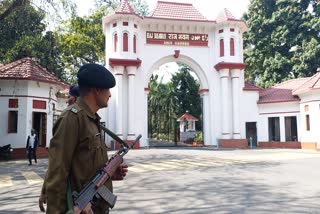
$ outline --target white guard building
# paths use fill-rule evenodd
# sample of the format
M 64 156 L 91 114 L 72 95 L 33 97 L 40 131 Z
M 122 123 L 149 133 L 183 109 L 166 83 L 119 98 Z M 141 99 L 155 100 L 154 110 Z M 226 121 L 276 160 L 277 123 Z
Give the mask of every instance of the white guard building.
M 23 59 L 4 65 L 0 66 L 0 146 L 11 144 L 13 148 L 12 158 L 26 158 L 26 147 L 27 137 L 33 127 L 39 137 L 38 157 L 43 157 L 47 156 L 46 146 L 48 147 L 52 134 L 52 129 L 54 121 L 66 106 L 66 100 L 63 96 L 59 96 L 59 91 L 69 86 L 61 82 L 54 76 L 45 69 L 36 63 L 30 58 L 23 58 Z

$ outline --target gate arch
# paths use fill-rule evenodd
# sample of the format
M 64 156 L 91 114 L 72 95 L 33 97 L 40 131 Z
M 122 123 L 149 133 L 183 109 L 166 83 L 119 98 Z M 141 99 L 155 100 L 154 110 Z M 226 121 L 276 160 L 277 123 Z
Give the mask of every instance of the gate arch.
M 151 76 L 155 69 L 168 62 L 181 62 L 191 67 L 198 77 L 200 84 L 200 94 L 202 98 L 204 121 L 203 127 L 205 145 L 218 146 L 219 140 L 228 140 L 232 143 L 238 141 L 244 142 L 245 131 L 243 127 L 240 99 L 244 85 L 243 41 L 241 36 L 247 29 L 245 22 L 234 18 L 226 9 L 219 14 L 216 21 L 209 21 L 190 4 L 158 1 L 155 11 L 151 16 L 143 17 L 137 15 L 130 5 L 127 0 L 122 0 L 118 9 L 113 14 L 103 18 L 103 29 L 106 40 L 106 56 L 107 68 L 112 71 L 116 79 L 116 86 L 111 91 L 113 98 L 110 99 L 108 108 L 100 112 L 108 127 L 124 140 L 133 140 L 139 133 L 143 136 L 140 142 L 141 147 L 147 146 L 148 126 L 147 101 L 149 91 L 148 86 Z M 123 43 L 122 32 L 128 32 L 128 51 L 122 51 Z M 114 35 L 119 35 L 115 43 Z M 168 17 L 162 14 L 172 14 Z M 230 39 L 235 42 L 230 45 Z M 180 14 L 174 14 L 177 10 Z M 221 51 L 225 54 L 220 55 Z
M 194 71 L 199 79 L 200 85 L 199 94 L 200 92 L 203 109 L 202 108 L 203 120 L 203 136 L 204 144 L 207 145 L 212 145 L 211 141 L 212 142 L 210 134 L 210 119 L 211 117 L 209 109 L 210 109 L 209 102 L 209 93 L 208 95 L 209 89 L 208 80 L 206 75 L 204 71 L 200 65 L 194 60 L 192 58 L 185 55 L 180 55 L 176 58 L 171 55 L 167 56 L 164 56 L 159 59 L 155 61 L 151 67 L 146 69 L 147 70 L 144 81 L 144 89 L 148 89 L 148 84 L 150 81 L 151 76 L 154 71 L 162 65 L 165 64 L 169 62 L 180 62 L 187 65 L 188 66 Z M 145 107 L 144 107 L 147 111 L 148 113 L 148 102 L 146 102 Z M 148 99 L 148 92 L 150 91 L 146 90 L 146 98 L 144 99 Z M 148 124 L 148 120 L 147 118 L 147 122 Z M 147 133 L 148 135 L 148 130 Z
M 144 87 L 147 88 L 148 88 L 148 84 L 150 80 L 152 73 L 159 67 L 164 64 L 171 62 L 180 62 L 189 66 L 195 72 L 199 79 L 200 85 L 200 90 L 203 89 L 208 89 L 208 80 L 204 71 L 202 68 L 196 61 L 189 57 L 185 55 L 181 55 L 177 58 L 172 57 L 172 55 L 168 55 L 170 56 L 164 56 L 154 62 L 153 64 L 147 71 L 144 82 Z

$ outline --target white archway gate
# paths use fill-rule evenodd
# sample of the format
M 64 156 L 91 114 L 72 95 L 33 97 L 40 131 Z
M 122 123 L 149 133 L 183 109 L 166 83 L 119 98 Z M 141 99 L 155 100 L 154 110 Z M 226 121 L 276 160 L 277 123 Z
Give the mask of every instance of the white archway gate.
M 150 80 L 152 73 L 162 65 L 167 63 L 170 62 L 179 62 L 184 64 L 190 67 L 192 71 L 194 71 L 199 79 L 200 84 L 200 88 L 199 93 L 202 99 L 202 103 L 203 107 L 202 111 L 203 115 L 203 131 L 204 143 L 207 145 L 212 145 L 208 143 L 213 141 L 211 141 L 210 130 L 210 114 L 209 107 L 208 102 L 209 104 L 208 87 L 208 81 L 204 71 L 202 70 L 201 66 L 197 64 L 194 60 L 186 56 L 182 55 L 178 57 L 172 56 L 173 55 L 169 56 L 166 56 L 160 59 L 152 65 L 150 69 L 148 69 L 145 77 L 144 88 L 146 93 L 145 94 L 145 99 L 148 99 L 148 92 L 149 94 L 148 84 Z M 148 109 L 148 104 L 147 102 L 146 104 L 147 106 L 144 108 Z
M 106 56 L 107 68 L 112 71 L 116 79 L 116 86 L 112 90 L 112 97 L 106 112 L 101 112 L 108 125 L 123 140 L 132 140 L 139 134 L 144 135 L 139 143 L 141 147 L 147 146 L 148 127 L 147 98 L 149 92 L 148 85 L 152 72 L 160 66 L 168 62 L 181 62 L 191 67 L 200 79 L 200 93 L 203 101 L 204 129 L 204 144 L 216 146 L 222 143 L 231 143 L 244 142 L 245 131 L 241 121 L 240 108 L 240 101 L 244 84 L 243 70 L 245 66 L 243 62 L 242 33 L 248 28 L 242 20 L 237 20 L 226 10 L 219 15 L 216 21 L 210 21 L 206 19 L 190 4 L 166 2 L 158 2 L 153 14 L 148 17 L 141 17 L 137 15 L 126 0 L 121 2 L 120 6 L 113 15 L 103 17 L 103 28 L 106 39 Z M 168 8 L 171 12 L 178 11 L 183 12 L 165 18 L 160 15 L 169 13 L 162 8 Z M 190 18 L 182 16 L 190 16 L 190 12 L 194 14 Z M 189 12 L 184 14 L 183 10 Z

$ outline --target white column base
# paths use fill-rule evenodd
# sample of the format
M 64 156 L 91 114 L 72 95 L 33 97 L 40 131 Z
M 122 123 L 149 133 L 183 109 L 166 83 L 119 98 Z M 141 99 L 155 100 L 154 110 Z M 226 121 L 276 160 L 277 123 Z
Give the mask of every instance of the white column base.
M 240 133 L 234 133 L 233 135 L 233 139 L 241 139 L 241 137 Z
M 221 139 L 231 139 L 231 134 L 222 134 Z
M 122 134 L 119 135 L 119 134 L 116 135 L 122 140 L 124 140 L 124 138 Z
M 127 139 L 130 140 L 135 140 L 136 138 L 135 134 L 128 134 Z

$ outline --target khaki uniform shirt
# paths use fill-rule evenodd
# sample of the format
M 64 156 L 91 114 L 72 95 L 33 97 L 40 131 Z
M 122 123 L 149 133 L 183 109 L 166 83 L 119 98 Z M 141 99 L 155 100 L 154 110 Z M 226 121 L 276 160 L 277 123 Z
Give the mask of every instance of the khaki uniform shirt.
M 58 213 L 60 214 L 65 212 L 67 204 L 66 194 L 67 188 L 67 180 L 69 176 L 72 191 L 80 192 L 81 188 L 95 175 L 98 170 L 102 168 L 108 159 L 107 152 L 107 148 L 103 140 L 100 128 L 98 128 L 100 117 L 92 112 L 86 104 L 79 98 L 76 103 L 68 107 L 61 115 L 53 127 L 53 136 L 50 142 L 49 153 L 49 163 L 46 181 L 47 207 L 47 213 L 53 214 Z M 93 209 L 94 213 L 105 213 L 108 209 L 107 202 L 101 201 Z M 111 178 L 105 185 L 112 191 L 112 183 Z

